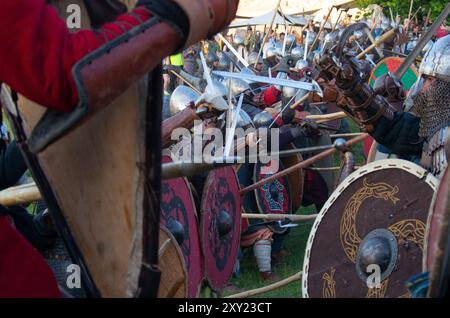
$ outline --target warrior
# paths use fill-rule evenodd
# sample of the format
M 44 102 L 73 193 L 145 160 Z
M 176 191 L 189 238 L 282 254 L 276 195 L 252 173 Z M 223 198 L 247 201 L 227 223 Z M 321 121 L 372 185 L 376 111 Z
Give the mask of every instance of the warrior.
M 437 41 L 424 57 L 419 71 L 421 75 L 408 97 L 404 111 L 397 111 L 377 90 L 373 91 L 368 88 L 367 84 L 360 82 L 348 62 L 344 62 L 343 68 L 338 73 L 336 77 L 336 85 L 340 93 L 339 104 L 362 128 L 370 133 L 378 142 L 391 150 L 394 154 L 411 156 L 412 160 L 420 161 L 421 165 L 438 177 L 445 170 L 448 164 L 444 146 L 448 135 L 448 127 L 450 120 L 450 65 L 446 59 L 450 48 L 450 36 L 446 36 Z M 319 64 L 321 69 L 329 75 L 332 65 L 329 56 L 324 56 Z M 393 81 L 388 75 L 383 81 Z
M 128 36 L 128 41 L 124 41 L 108 53 L 99 58 L 107 63 L 122 64 L 126 58 L 132 56 L 136 63 L 123 68 L 124 72 L 116 75 L 117 79 L 110 78 L 111 82 L 116 80 L 117 89 L 108 90 L 114 95 L 122 93 L 134 82 L 157 66 L 163 58 L 218 32 L 232 20 L 237 9 L 238 0 L 206 0 L 193 2 L 184 0 L 165 1 L 151 0 L 139 0 L 135 9 L 128 13 L 118 15 L 112 23 L 106 23 L 94 30 L 82 30 L 71 34 L 63 20 L 59 18 L 55 9 L 42 0 L 31 1 L 23 0 L 3 0 L 0 5 L 2 14 L 0 38 L 9 48 L 0 50 L 0 59 L 4 62 L 0 72 L 0 82 L 6 83 L 11 89 L 48 108 L 62 112 L 71 112 L 77 107 L 80 98 L 73 69 L 79 61 L 118 38 Z M 56 283 L 43 259 L 31 246 L 9 223 L 6 217 L 0 212 L 0 253 L 2 260 L 0 267 L 0 293 L 10 296 L 56 297 L 59 293 Z M 104 94 L 103 87 L 88 89 L 89 100 L 94 101 L 90 108 L 95 110 L 97 101 L 102 104 L 96 93 Z M 91 74 L 95 71 L 85 71 L 80 77 L 96 77 L 102 74 Z M 107 100 L 111 101 L 118 96 L 107 96 Z M 97 72 L 105 72 L 107 68 Z

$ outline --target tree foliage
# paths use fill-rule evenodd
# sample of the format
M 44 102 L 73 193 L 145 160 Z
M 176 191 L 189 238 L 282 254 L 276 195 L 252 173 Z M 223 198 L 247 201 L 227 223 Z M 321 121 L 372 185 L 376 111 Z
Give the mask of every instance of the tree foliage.
M 385 16 L 390 18 L 389 7 L 391 9 L 395 19 L 396 14 L 400 14 L 403 18 L 407 18 L 409 13 L 411 1 L 409 0 L 357 0 L 357 4 L 362 8 L 365 8 L 371 4 L 377 4 L 384 8 L 383 9 Z M 412 14 L 413 14 L 421 7 L 417 15 L 419 21 L 424 21 L 430 9 L 430 18 L 433 20 L 441 13 L 447 4 L 447 1 L 443 0 L 414 0 Z

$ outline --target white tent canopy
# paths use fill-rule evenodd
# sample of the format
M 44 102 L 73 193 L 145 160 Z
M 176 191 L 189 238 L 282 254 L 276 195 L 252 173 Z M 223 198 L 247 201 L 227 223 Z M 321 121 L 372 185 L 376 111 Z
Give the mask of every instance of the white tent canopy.
M 273 11 L 267 13 L 260 16 L 235 22 L 228 27 L 233 28 L 237 28 L 249 26 L 260 25 L 266 25 L 271 23 L 273 16 Z M 278 11 L 277 13 L 274 21 L 274 25 L 278 24 L 283 25 L 287 23 L 288 25 L 292 25 L 292 22 L 287 19 L 285 20 L 282 15 Z
M 229 26 L 231 28 L 238 28 L 250 26 L 261 25 L 266 25 L 270 24 L 273 18 L 273 11 L 272 11 L 262 15 L 252 18 L 236 21 Z M 282 15 L 280 11 L 277 11 L 274 22 L 274 25 L 286 25 L 284 24 L 293 25 L 305 25 L 311 17 L 307 16 L 303 17 L 304 16 L 298 16 L 296 17 L 288 15 Z
M 273 11 L 263 14 L 263 15 L 247 19 L 243 19 L 233 22 L 228 28 L 240 28 L 250 26 L 268 25 L 271 23 L 273 16 Z M 285 14 L 284 18 L 280 11 L 277 11 L 274 22 L 274 25 L 288 25 L 303 26 L 307 24 L 308 20 L 313 19 L 313 16 L 294 16 Z M 323 16 L 315 14 L 316 19 L 315 17 L 314 21 L 322 21 Z M 329 21 L 324 28 L 331 29 L 332 25 Z

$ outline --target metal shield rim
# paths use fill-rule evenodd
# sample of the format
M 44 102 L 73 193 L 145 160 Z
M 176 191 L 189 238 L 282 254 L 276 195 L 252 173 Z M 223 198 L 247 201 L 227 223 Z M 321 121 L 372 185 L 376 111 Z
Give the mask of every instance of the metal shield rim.
M 203 258 L 204 278 L 208 283 L 213 290 L 220 290 L 225 286 L 218 286 L 209 276 L 208 272 L 208 268 L 206 265 L 205 253 L 204 252 L 206 248 L 206 240 L 204 237 L 205 232 L 203 218 L 202 219 L 199 226 L 200 232 L 200 245 Z M 241 214 L 241 198 L 240 193 L 236 193 L 239 200 L 236 207 L 238 216 L 237 217 L 234 226 L 235 233 L 238 233 L 237 238 L 236 251 L 233 253 L 235 254 L 234 259 L 237 260 L 239 253 L 241 234 L 242 219 Z M 205 181 L 205 186 L 207 183 L 207 181 L 217 170 L 224 169 L 228 170 L 234 177 L 235 184 L 238 191 L 240 190 L 240 186 L 239 181 L 235 168 L 232 166 L 229 166 L 211 171 L 208 175 Z M 206 187 L 203 190 L 201 206 L 202 214 L 203 212 L 203 207 L 205 195 L 208 190 Z M 229 276 L 228 281 L 230 280 L 234 271 L 232 271 Z M 231 258 L 234 255 L 230 255 Z M 234 269 L 234 263 L 233 266 Z
M 422 167 L 414 163 L 400 159 L 387 159 L 370 163 L 355 171 L 342 182 L 331 195 L 325 204 L 315 220 L 307 241 L 302 271 L 303 271 L 301 284 L 303 298 L 309 298 L 308 287 L 309 256 L 311 252 L 316 232 L 322 220 L 332 205 L 342 192 L 356 180 L 363 176 L 378 170 L 391 169 L 401 169 L 422 179 L 425 177 L 425 181 L 435 192 L 438 184 L 438 179 Z

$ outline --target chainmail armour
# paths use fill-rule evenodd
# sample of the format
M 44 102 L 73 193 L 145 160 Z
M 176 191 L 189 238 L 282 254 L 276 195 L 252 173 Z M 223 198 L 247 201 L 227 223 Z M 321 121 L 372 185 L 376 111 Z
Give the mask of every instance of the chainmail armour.
M 414 105 L 411 111 L 421 118 L 419 136 L 428 140 L 442 128 L 447 127 L 450 123 L 450 83 L 437 78 L 428 90 L 417 93 L 413 98 Z
M 436 78 L 428 90 L 417 93 L 412 99 L 413 103 L 412 112 L 416 115 L 421 118 L 420 125 L 419 136 L 425 139 L 424 149 L 422 156 L 421 164 L 437 177 L 447 168 L 448 160 L 445 150 L 445 143 L 449 132 L 450 118 L 450 83 Z

